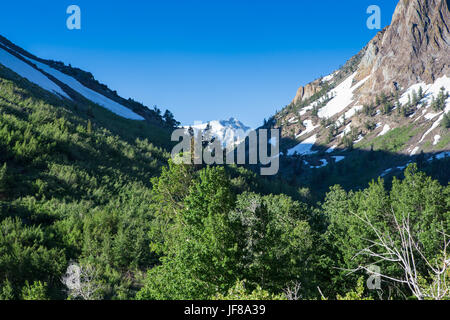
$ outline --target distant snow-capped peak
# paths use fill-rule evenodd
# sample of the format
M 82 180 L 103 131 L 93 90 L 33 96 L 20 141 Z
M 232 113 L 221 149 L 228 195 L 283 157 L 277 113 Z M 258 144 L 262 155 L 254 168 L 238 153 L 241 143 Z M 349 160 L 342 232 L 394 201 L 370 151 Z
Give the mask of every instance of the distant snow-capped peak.
M 222 142 L 223 147 L 225 147 L 238 144 L 245 140 L 245 139 L 252 130 L 251 128 L 245 125 L 236 118 L 231 117 L 230 119 L 226 120 L 215 120 L 207 122 L 194 122 L 194 125 L 188 126 L 182 126 L 187 129 L 191 127 L 196 135 L 200 130 L 204 136 L 205 135 L 208 134 L 211 138 L 215 138 Z

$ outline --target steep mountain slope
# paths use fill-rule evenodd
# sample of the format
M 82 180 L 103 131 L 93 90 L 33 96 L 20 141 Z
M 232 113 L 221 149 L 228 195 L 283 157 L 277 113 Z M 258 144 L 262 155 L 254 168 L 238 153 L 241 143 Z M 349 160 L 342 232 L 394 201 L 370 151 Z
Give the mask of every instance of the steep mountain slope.
M 80 103 L 86 103 L 86 100 L 105 108 L 122 117 L 133 120 L 144 120 L 155 125 L 165 126 L 167 121 L 172 126 L 177 123 L 172 117 L 171 113 L 166 113 L 166 117 L 162 117 L 158 108 L 151 109 L 131 99 L 124 99 L 104 85 L 95 80 L 92 74 L 79 69 L 64 65 L 64 63 L 41 59 L 33 55 L 14 44 L 4 37 L 0 36 L 0 63 L 16 72 L 21 76 L 49 91 L 55 93 L 59 96 L 76 101 Z
M 65 298 L 60 278 L 66 269 L 69 261 L 95 261 L 102 273 L 109 287 L 124 286 L 121 292 L 127 296 L 133 285 L 130 276 L 144 269 L 154 261 L 154 256 L 148 251 L 149 242 L 141 238 L 148 230 L 151 185 L 150 179 L 159 174 L 161 167 L 167 163 L 169 155 L 165 150 L 170 150 L 170 131 L 165 128 L 138 121 L 126 119 L 91 103 L 80 103 L 68 98 L 61 99 L 58 90 L 53 91 L 53 84 L 43 90 L 40 76 L 27 81 L 29 68 L 17 69 L 15 65 L 7 65 L 17 72 L 26 70 L 25 78 L 2 65 L 3 59 L 0 64 L 0 276 L 0 288 L 6 280 L 13 285 L 13 296 L 20 297 L 20 288 L 25 285 L 25 281 L 40 280 L 53 289 L 47 294 L 56 299 Z M 119 259 L 112 263 L 112 251 L 121 253 Z M 123 270 L 130 270 L 126 276 Z
M 322 168 L 338 161 L 344 166 L 347 161 L 354 161 L 353 155 L 359 152 L 377 151 L 391 153 L 390 161 L 378 165 L 374 172 L 374 176 L 394 172 L 396 168 L 404 168 L 406 162 L 414 161 L 414 157 L 424 157 L 431 161 L 433 156 L 442 158 L 448 155 L 445 151 L 450 149 L 450 99 L 448 93 L 450 89 L 450 34 L 449 29 L 450 17 L 448 0 L 400 0 L 393 16 L 391 25 L 381 31 L 357 54 L 340 69 L 328 76 L 314 81 L 299 89 L 292 103 L 268 121 L 267 126 L 280 128 L 282 133 L 282 149 L 285 155 L 292 156 L 297 155 L 302 157 L 305 166 L 313 169 Z

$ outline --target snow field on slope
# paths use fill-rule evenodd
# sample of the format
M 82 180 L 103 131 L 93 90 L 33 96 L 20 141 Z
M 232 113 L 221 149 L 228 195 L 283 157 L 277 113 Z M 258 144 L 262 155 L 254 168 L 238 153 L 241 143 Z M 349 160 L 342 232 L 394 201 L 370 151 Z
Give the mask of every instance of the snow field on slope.
M 306 120 L 302 122 L 304 123 L 303 124 L 306 128 L 306 129 L 295 136 L 296 139 L 300 137 L 313 131 L 321 125 L 318 125 L 314 126 L 312 120 Z
M 291 156 L 295 154 L 304 155 L 313 154 L 317 152 L 312 152 L 311 150 L 314 144 L 317 140 L 317 135 L 314 135 L 303 141 L 297 145 L 295 147 L 288 150 L 288 156 Z
M 87 99 L 99 105 L 124 118 L 134 120 L 144 120 L 143 117 L 135 113 L 126 107 L 100 94 L 93 90 L 86 87 L 72 77 L 65 74 L 61 72 L 35 60 L 23 57 L 33 63 L 40 69 L 51 75 L 71 88 L 83 96 Z
M 356 72 L 345 80 L 333 90 L 330 92 L 334 94 L 334 98 L 325 106 L 319 110 L 318 115 L 321 118 L 330 118 L 335 115 L 341 112 L 349 106 L 353 101 L 353 91 L 355 90 L 365 83 L 370 76 L 367 77 L 356 84 L 352 87 L 353 80 L 356 76 Z
M 42 73 L 18 58 L 6 51 L 0 48 L 0 63 L 6 67 L 10 69 L 22 77 L 50 92 L 71 99 L 61 88 Z

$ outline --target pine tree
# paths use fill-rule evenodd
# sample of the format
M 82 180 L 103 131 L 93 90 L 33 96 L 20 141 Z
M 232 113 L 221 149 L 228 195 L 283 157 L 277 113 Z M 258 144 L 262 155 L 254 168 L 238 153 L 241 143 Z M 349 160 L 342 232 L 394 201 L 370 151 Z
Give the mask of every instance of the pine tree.
M 444 114 L 444 117 L 442 122 L 442 126 L 447 129 L 449 129 L 450 127 L 450 112 L 446 112 L 448 113 Z
M 92 124 L 90 119 L 89 118 L 87 125 L 87 132 L 89 135 L 92 134 Z
M 413 90 L 412 93 L 411 105 L 415 107 L 418 104 L 419 100 L 418 96 L 415 90 Z
M 312 116 L 317 118 L 318 116 L 319 108 L 316 106 L 314 106 L 312 110 Z
M 343 139 L 342 137 L 342 142 L 347 149 L 352 150 L 353 150 L 353 141 L 351 135 L 344 135 Z
M 168 127 L 174 128 L 180 125 L 180 122 L 176 121 L 172 112 L 168 110 L 166 110 L 163 116 L 163 119 Z
M 423 92 L 423 88 L 421 87 L 419 87 L 418 93 L 418 97 L 419 101 L 423 99 L 424 95 Z
M 441 111 L 445 109 L 446 103 L 447 98 L 448 100 L 449 94 L 449 93 L 445 91 L 445 89 L 446 88 L 442 87 L 436 99 L 433 96 L 431 105 L 434 111 Z
M 391 105 L 390 107 L 389 102 L 388 104 L 387 102 L 383 104 L 383 114 L 387 115 L 389 114 L 391 110 Z
M 399 94 L 397 90 L 395 93 L 395 105 L 398 109 L 399 111 L 402 106 L 400 102 Z
M 89 105 L 88 108 L 87 113 L 88 117 L 93 118 L 94 118 L 94 114 L 93 111 L 92 106 Z
M 4 193 L 7 191 L 8 187 L 8 174 L 6 162 L 0 169 L 0 193 Z

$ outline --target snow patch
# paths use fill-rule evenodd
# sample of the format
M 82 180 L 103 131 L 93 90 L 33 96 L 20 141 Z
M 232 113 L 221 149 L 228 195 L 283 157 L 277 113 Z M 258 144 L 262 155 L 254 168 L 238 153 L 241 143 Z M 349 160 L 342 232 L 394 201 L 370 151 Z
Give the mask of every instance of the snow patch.
M 444 114 L 442 114 L 433 124 L 430 128 L 430 129 L 426 131 L 419 142 L 420 143 L 426 138 L 429 133 L 430 133 L 439 126 L 440 122 L 443 120 L 444 116 Z
M 6 51 L 0 48 L 0 63 L 6 67 L 10 69 L 22 77 L 50 92 L 64 97 L 70 99 L 70 97 L 57 85 L 42 73 L 23 61 Z
M 435 113 L 437 114 L 432 113 L 428 113 L 423 117 L 427 120 L 431 120 L 433 119 L 441 113 Z
M 358 139 L 354 141 L 354 145 L 355 144 L 362 141 L 364 138 L 364 137 L 361 133 L 358 137 Z
M 345 135 L 351 132 L 351 123 L 347 125 L 344 130 L 343 133 Z
M 45 64 L 29 58 L 23 57 L 28 60 L 34 64 L 40 69 L 51 75 L 71 88 L 83 96 L 87 99 L 99 105 L 124 118 L 135 120 L 144 120 L 144 118 L 122 105 L 104 96 L 97 92 L 86 87 L 72 77 L 52 68 Z
M 382 174 L 381 173 L 380 177 L 384 177 L 385 176 L 392 171 L 392 168 L 390 168 L 385 170 L 384 170 Z
M 447 157 L 450 157 L 450 153 L 448 150 L 447 152 L 443 152 L 438 154 L 438 155 L 435 156 L 436 159 L 443 159 Z
M 439 135 L 435 135 L 433 145 L 437 145 L 439 142 L 441 138 L 441 136 Z
M 302 122 L 304 123 L 303 124 L 306 128 L 306 129 L 295 136 L 296 138 L 296 139 L 300 137 L 305 134 L 307 134 L 313 131 L 317 128 L 319 127 L 319 125 L 315 126 L 313 125 L 313 121 L 311 120 L 306 120 Z
M 357 112 L 363 109 L 363 106 L 358 105 L 353 107 L 342 116 L 336 121 L 336 125 L 339 126 L 343 124 L 344 122 L 344 117 L 345 115 L 345 119 L 349 119 L 353 117 Z
M 303 141 L 299 144 L 293 148 L 288 150 L 288 156 L 291 156 L 295 154 L 302 155 L 314 154 L 315 152 L 311 151 L 312 148 L 314 144 L 317 140 L 317 136 L 316 134 L 312 136 Z
M 432 84 L 425 84 L 424 82 L 412 85 L 411 87 L 407 89 L 405 93 L 403 94 L 399 100 L 401 104 L 405 104 L 409 101 L 408 96 L 412 96 L 413 91 L 418 92 L 421 86 L 425 97 L 420 102 L 426 102 L 429 107 L 433 96 L 435 99 L 439 93 L 441 88 L 444 87 L 448 91 L 450 91 L 450 78 L 445 75 L 440 78 L 436 79 L 436 81 Z M 450 97 L 446 101 L 447 104 L 450 103 Z
M 334 158 L 336 163 L 337 163 L 345 159 L 345 156 L 333 156 L 333 158 Z
M 312 110 L 314 106 L 314 104 L 312 104 L 310 105 L 306 107 L 305 107 L 299 111 L 299 115 L 302 116 L 306 114 L 308 110 L 309 111 Z
M 336 73 L 333 73 L 329 75 L 322 78 L 324 79 L 321 80 L 326 81 L 327 81 L 327 82 L 333 79 L 335 74 Z
M 360 87 L 370 76 L 367 77 L 359 82 L 354 86 L 352 86 L 353 80 L 356 76 L 356 72 L 350 76 L 339 85 L 331 92 L 335 97 L 325 106 L 319 110 L 318 115 L 321 118 L 330 118 L 335 115 L 341 112 L 350 105 L 353 101 L 353 91 Z
M 323 159 L 319 160 L 321 163 L 321 165 L 317 166 L 310 166 L 310 168 L 317 169 L 324 167 L 328 165 L 328 161 L 326 159 Z
M 418 152 L 420 148 L 419 147 L 415 147 L 411 152 L 410 155 L 412 156 L 416 154 L 418 153 L 416 152 Z
M 298 121 L 299 120 L 295 118 L 297 117 L 293 117 L 287 121 L 291 124 L 297 123 Z
M 330 153 L 334 152 L 338 145 L 334 145 L 325 151 L 326 153 Z
M 384 135 L 391 130 L 390 126 L 386 124 L 383 128 L 383 129 L 378 136 L 382 136 Z

